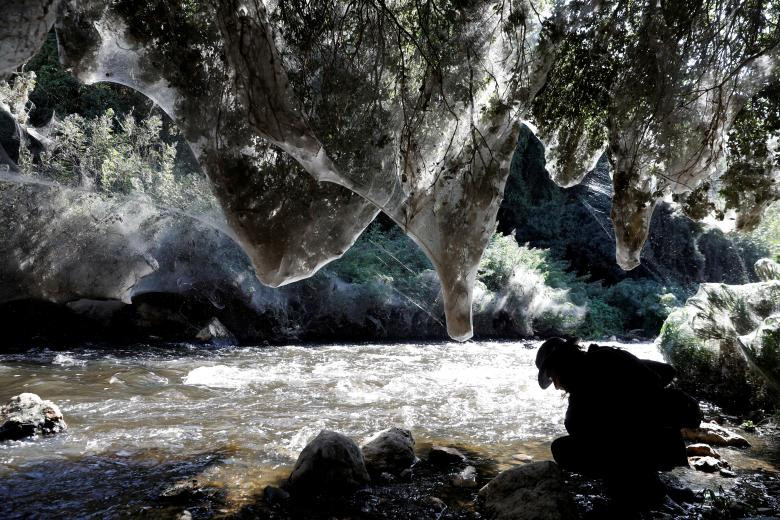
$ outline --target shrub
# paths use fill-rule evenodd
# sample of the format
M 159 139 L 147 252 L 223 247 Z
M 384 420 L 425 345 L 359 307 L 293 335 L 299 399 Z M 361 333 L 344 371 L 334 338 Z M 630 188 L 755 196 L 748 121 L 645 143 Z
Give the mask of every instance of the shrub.
M 519 246 L 513 236 L 504 236 L 497 233 L 492 236 L 479 264 L 477 277 L 489 291 L 498 292 L 505 288 L 517 268 L 522 267 L 529 270 L 543 272 L 546 256 L 544 250 Z
M 350 249 L 339 259 L 327 265 L 323 270 L 325 275 L 334 275 L 348 283 L 359 284 L 373 284 L 430 312 L 438 292 L 438 285 L 426 274 L 432 270 L 432 265 L 419 247 L 396 226 L 379 218 L 369 226 Z
M 588 300 L 587 311 L 584 320 L 575 330 L 576 335 L 588 339 L 598 339 L 621 334 L 624 330 L 624 321 L 625 317 L 621 310 L 610 305 L 600 298 L 595 297 Z
M 624 318 L 623 330 L 640 329 L 645 336 L 656 336 L 670 312 L 684 301 L 687 295 L 682 288 L 675 286 L 665 286 L 653 280 L 640 280 L 626 279 L 604 290 L 603 298 L 606 303 L 621 311 Z

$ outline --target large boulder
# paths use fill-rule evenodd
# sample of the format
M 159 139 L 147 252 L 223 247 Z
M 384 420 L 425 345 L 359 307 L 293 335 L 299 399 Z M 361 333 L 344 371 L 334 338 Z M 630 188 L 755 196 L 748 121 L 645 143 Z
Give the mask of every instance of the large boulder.
M 479 491 L 479 496 L 487 517 L 496 520 L 568 520 L 577 517 L 576 508 L 570 492 L 566 488 L 563 474 L 555 462 L 545 461 L 516 467 L 502 472 Z
M 410 431 L 399 428 L 391 428 L 381 432 L 361 448 L 366 467 L 371 474 L 376 475 L 383 473 L 389 473 L 393 475 L 398 475 L 403 471 L 413 465 L 416 460 L 414 449 L 415 442 Z
M 388 286 L 346 283 L 330 271 L 277 289 L 265 286 L 256 278 L 250 258 L 233 239 L 230 231 L 217 214 L 195 217 L 159 206 L 143 195 L 110 196 L 50 185 L 0 182 L 0 227 L 5 230 L 0 255 L 0 325 L 7 343 L 28 344 L 30 340 L 53 342 L 88 341 L 146 341 L 154 337 L 172 341 L 245 342 L 344 341 L 445 338 L 445 332 L 435 316 L 442 310 L 434 304 L 430 310 L 419 307 Z M 434 274 L 433 280 L 421 280 L 421 286 L 431 286 L 431 302 L 436 298 L 439 286 Z
M 31 393 L 23 393 L 11 398 L 9 402 L 0 408 L 0 441 L 19 439 L 38 434 L 47 435 L 64 431 L 67 427 L 59 407 L 50 401 L 41 399 L 38 395 Z
M 301 452 L 288 481 L 289 490 L 296 494 L 319 495 L 327 494 L 334 495 L 346 494 L 369 483 L 370 479 L 362 454 L 357 444 L 347 436 L 333 431 L 322 430 Z
M 685 306 L 671 313 L 662 327 L 659 343 L 663 355 L 678 371 L 678 380 L 683 389 L 710 400 L 730 411 L 745 411 L 753 409 L 772 409 L 777 406 L 780 387 L 780 280 L 773 278 L 774 262 L 764 259 L 757 261 L 755 269 L 765 281 L 740 285 L 702 284 L 696 294 L 686 302 Z

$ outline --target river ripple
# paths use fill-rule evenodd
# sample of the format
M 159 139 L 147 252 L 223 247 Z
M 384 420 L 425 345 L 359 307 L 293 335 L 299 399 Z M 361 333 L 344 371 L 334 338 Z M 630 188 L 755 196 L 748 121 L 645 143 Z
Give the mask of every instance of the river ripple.
M 83 515 L 111 516 L 169 480 L 197 473 L 201 479 L 226 487 L 233 502 L 248 498 L 263 485 L 285 474 L 307 441 L 323 428 L 344 432 L 362 443 L 373 433 L 393 425 L 410 429 L 421 444 L 437 441 L 460 444 L 500 461 L 518 452 L 549 459 L 549 441 L 563 432 L 564 395 L 554 390 L 541 391 L 536 382 L 535 355 L 538 343 L 498 342 L 210 348 L 180 344 L 165 348 L 142 346 L 120 350 L 77 348 L 66 352 L 41 349 L 0 356 L 0 400 L 22 392 L 33 392 L 60 405 L 70 428 L 67 433 L 46 438 L 0 444 L 0 510 L 10 507 L 20 516 L 37 508 Z M 623 345 L 642 358 L 661 359 L 653 344 Z

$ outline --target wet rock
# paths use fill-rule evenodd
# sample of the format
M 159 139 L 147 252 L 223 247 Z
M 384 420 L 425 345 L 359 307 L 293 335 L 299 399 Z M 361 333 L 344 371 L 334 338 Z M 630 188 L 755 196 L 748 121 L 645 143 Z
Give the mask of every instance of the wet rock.
M 501 473 L 478 492 L 484 510 L 488 517 L 497 520 L 568 520 L 577 517 L 575 504 L 571 495 L 566 488 L 562 472 L 554 462 L 546 461 L 527 464 L 510 469 Z
M 216 344 L 221 344 L 228 345 L 236 343 L 236 339 L 232 333 L 215 317 L 195 335 L 198 341 Z
M 372 478 L 384 484 L 393 484 L 397 482 L 398 478 L 394 475 L 390 473 L 386 472 L 382 472 L 377 476 Z M 368 473 L 371 474 L 371 472 Z
M 410 431 L 398 428 L 391 428 L 378 434 L 362 448 L 362 452 L 366 467 L 370 474 L 374 475 L 384 473 L 392 475 L 399 475 L 415 463 L 416 457 L 414 453 L 414 440 Z
M 731 478 L 736 477 L 736 473 L 733 471 L 729 469 L 725 468 L 720 468 L 719 470 L 719 474 L 724 477 Z
M 431 463 L 435 465 L 448 465 L 466 462 L 467 458 L 462 452 L 455 448 L 436 445 L 433 445 L 429 453 L 428 460 Z
M 696 444 L 691 444 L 686 447 L 686 452 L 687 456 L 692 457 L 713 457 L 720 460 L 720 454 L 714 449 L 710 445 L 703 443 L 694 443 Z
M 477 486 L 477 474 L 475 466 L 468 466 L 454 476 L 452 482 L 454 486 L 462 488 L 473 488 Z
M 744 447 L 749 447 L 750 443 L 743 437 L 715 423 L 705 422 L 698 428 L 682 428 L 682 434 L 684 439 L 689 441 L 719 446 Z
M 706 456 L 701 457 L 691 457 L 689 461 L 691 465 L 694 469 L 708 473 L 713 473 L 719 470 L 720 466 L 719 460 L 713 457 Z
M 515 461 L 525 463 L 533 461 L 533 456 L 526 454 L 523 453 L 513 454 L 512 459 Z
M 0 441 L 19 439 L 38 434 L 48 435 L 64 431 L 67 427 L 59 407 L 50 401 L 41 399 L 38 395 L 31 393 L 23 393 L 11 398 L 9 402 L 0 408 Z
M 286 491 L 278 487 L 269 485 L 264 488 L 263 493 L 263 498 L 267 504 L 273 506 L 280 505 L 287 502 L 290 498 L 290 494 Z
M 288 480 L 289 489 L 294 494 L 346 494 L 368 483 L 370 479 L 361 451 L 354 441 L 342 434 L 326 430 L 322 430 L 302 451 Z
M 667 485 L 667 493 L 672 500 L 679 503 L 693 503 L 701 501 L 700 497 L 689 487 L 676 485 Z
M 176 482 L 163 490 L 160 494 L 160 498 L 167 501 L 181 503 L 185 503 L 202 495 L 203 491 L 196 478 Z
M 447 506 L 442 500 L 437 497 L 430 496 L 426 498 L 426 502 L 430 505 L 437 511 L 441 511 L 446 510 Z

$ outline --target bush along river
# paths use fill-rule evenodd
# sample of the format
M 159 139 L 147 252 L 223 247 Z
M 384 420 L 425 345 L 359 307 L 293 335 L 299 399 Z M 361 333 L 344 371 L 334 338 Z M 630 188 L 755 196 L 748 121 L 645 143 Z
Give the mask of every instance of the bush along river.
M 265 347 L 211 347 L 182 344 L 162 347 L 141 345 L 126 349 L 82 347 L 64 350 L 33 349 L 0 355 L 0 385 L 3 402 L 18 394 L 33 393 L 58 405 L 68 426 L 64 432 L 0 442 L 0 518 L 452 518 L 534 518 L 531 500 L 544 512 L 544 501 L 570 501 L 574 517 L 602 518 L 610 509 L 599 482 L 560 472 L 542 462 L 550 460 L 549 443 L 562 433 L 567 398 L 559 391 L 539 389 L 534 361 L 538 342 L 472 342 L 463 344 L 377 344 Z M 721 518 L 770 517 L 780 515 L 777 435 L 770 422 L 751 425 L 705 405 L 705 420 L 720 422 L 746 442 L 720 439 L 733 446 L 718 446 L 717 431 L 691 433 L 690 443 L 711 446 L 691 449 L 694 466 L 663 474 L 674 499 L 639 517 L 654 518 Z M 374 443 L 374 459 L 363 449 L 371 476 L 327 469 L 336 483 L 316 491 L 318 500 L 291 498 L 288 478 L 302 450 L 311 440 L 346 450 L 336 432 L 364 447 L 378 432 L 396 427 Z M 498 486 L 479 491 L 500 472 L 522 466 L 526 474 L 510 474 L 517 482 L 551 482 L 542 492 L 527 489 L 524 513 L 510 512 Z M 649 343 L 618 344 L 641 357 L 662 360 L 657 347 Z M 615 435 L 628 436 L 641 425 L 617 425 Z M 353 477 L 355 489 L 346 494 L 332 491 Z M 640 445 L 625 462 L 643 456 Z

